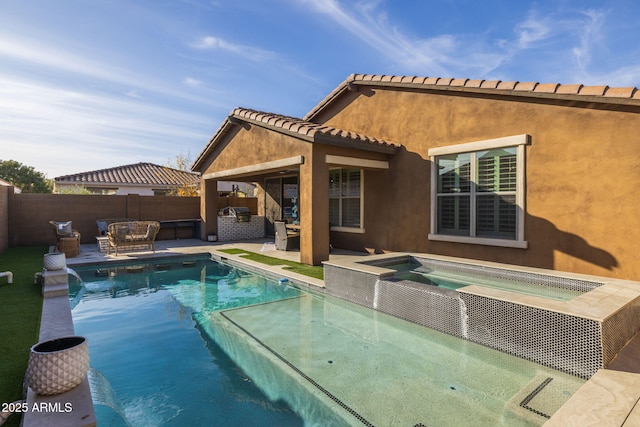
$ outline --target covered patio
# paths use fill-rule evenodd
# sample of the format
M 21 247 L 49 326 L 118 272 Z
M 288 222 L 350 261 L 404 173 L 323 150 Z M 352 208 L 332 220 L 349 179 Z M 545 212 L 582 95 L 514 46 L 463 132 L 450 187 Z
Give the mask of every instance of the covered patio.
M 266 237 L 274 235 L 274 221 L 296 222 L 300 233 L 300 262 L 312 265 L 320 265 L 322 261 L 328 260 L 331 247 L 330 232 L 364 234 L 363 198 L 362 191 L 364 171 L 384 171 L 389 169 L 389 161 L 401 146 L 378 139 L 294 118 L 238 108 L 228 116 L 194 163 L 193 169 L 202 175 L 201 199 L 202 239 L 217 232 L 216 190 L 218 180 L 252 182 L 258 185 L 258 215 L 264 217 Z

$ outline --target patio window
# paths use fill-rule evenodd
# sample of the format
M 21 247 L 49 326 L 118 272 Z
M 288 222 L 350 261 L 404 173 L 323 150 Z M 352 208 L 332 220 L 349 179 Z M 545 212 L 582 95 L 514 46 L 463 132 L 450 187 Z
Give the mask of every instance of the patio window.
M 362 169 L 335 169 L 329 171 L 329 218 L 332 229 L 340 231 L 339 228 L 362 229 Z
M 513 137 L 502 138 L 428 150 L 432 160 L 432 214 L 430 239 L 468 243 L 525 248 L 527 244 L 524 237 L 524 147 L 528 140 L 527 134 Z

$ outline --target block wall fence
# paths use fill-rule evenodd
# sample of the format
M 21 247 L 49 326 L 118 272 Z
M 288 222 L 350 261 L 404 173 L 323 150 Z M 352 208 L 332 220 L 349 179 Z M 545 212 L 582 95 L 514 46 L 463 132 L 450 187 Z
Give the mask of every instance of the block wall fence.
M 129 195 L 87 195 L 14 193 L 13 187 L 0 186 L 0 252 L 12 247 L 43 245 L 50 245 L 54 243 L 54 236 L 49 221 L 72 221 L 73 228 L 81 233 L 81 243 L 94 243 L 97 233 L 96 220 L 112 218 L 130 218 L 140 220 L 154 220 L 158 221 L 192 219 L 200 219 L 200 197 L 151 196 Z M 219 197 L 218 207 L 235 206 L 249 207 L 253 215 L 257 215 L 257 199 L 252 198 Z M 158 239 L 173 239 L 173 232 L 159 234 Z
M 13 187 L 9 186 L 0 185 L 0 254 L 7 249 L 9 244 L 8 232 L 9 230 L 9 217 L 8 213 L 9 195 L 13 193 Z

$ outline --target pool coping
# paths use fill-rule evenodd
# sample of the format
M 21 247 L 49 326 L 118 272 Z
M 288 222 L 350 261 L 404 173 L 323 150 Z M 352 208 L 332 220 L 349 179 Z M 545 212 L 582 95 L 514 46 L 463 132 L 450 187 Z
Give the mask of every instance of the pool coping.
M 585 425 L 612 426 L 640 425 L 640 374 L 604 369 L 600 369 L 543 425 L 547 427 L 581 427 Z M 21 426 L 28 427 L 44 425 L 85 426 L 95 426 L 96 423 L 88 380 L 86 379 L 81 385 L 70 391 L 56 396 L 38 396 L 30 390 L 27 394 L 27 401 L 29 405 L 36 401 L 48 402 L 73 402 L 74 411 L 67 413 L 57 413 L 55 418 L 44 418 L 53 413 L 24 413 Z M 229 254 L 217 251 L 214 247 L 204 247 L 202 253 L 208 253 L 215 259 L 236 263 L 276 278 L 288 278 L 294 283 L 319 292 L 324 292 L 324 282 L 283 269 L 282 266 L 270 266 L 252 261 L 235 254 Z M 73 332 L 70 303 L 67 295 L 44 298 L 40 337 L 60 336 L 60 333 L 68 334 Z M 568 277 L 584 278 L 597 278 L 597 281 L 605 280 L 622 292 L 622 298 L 638 291 L 636 282 L 571 273 L 557 272 Z M 364 256 L 350 260 L 325 261 L 324 264 L 341 266 L 348 264 L 367 272 L 375 272 L 378 267 L 357 263 L 358 259 L 370 261 L 376 257 L 399 257 L 410 253 L 394 252 L 372 256 Z M 485 264 L 491 266 L 507 266 L 503 264 L 426 254 L 418 254 L 433 258 Z M 87 395 L 91 410 L 91 416 L 80 416 L 80 408 L 87 408 Z M 508 265 L 509 268 L 538 272 L 542 269 Z M 193 251 L 174 252 L 170 257 L 194 255 Z M 606 295 L 602 295 L 599 299 L 587 302 L 587 307 L 595 304 Z M 513 297 L 514 292 L 507 292 L 502 297 Z M 141 259 L 152 260 L 159 257 L 145 256 Z
M 66 392 L 51 396 L 41 396 L 25 385 L 26 391 L 25 401 L 29 410 L 23 413 L 21 427 L 59 426 L 72 427 L 92 427 L 97 425 L 94 407 L 88 378 L 85 378 L 78 386 Z M 61 337 L 75 335 L 68 292 L 68 274 L 66 270 L 54 271 L 43 270 L 43 285 L 42 290 L 43 296 L 42 311 L 39 335 L 39 342 Z M 71 410 L 67 412 L 67 404 L 71 404 Z M 33 410 L 40 407 L 44 410 Z

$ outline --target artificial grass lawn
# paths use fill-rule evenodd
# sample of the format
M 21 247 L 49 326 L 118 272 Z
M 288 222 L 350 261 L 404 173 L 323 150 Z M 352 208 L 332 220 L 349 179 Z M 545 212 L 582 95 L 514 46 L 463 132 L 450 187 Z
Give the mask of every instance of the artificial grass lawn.
M 42 270 L 43 256 L 49 249 L 44 246 L 31 247 L 11 248 L 0 254 L 0 272 L 11 271 L 14 275 L 12 284 L 7 284 L 7 278 L 0 278 L 0 404 L 7 403 L 22 399 L 22 388 L 23 380 L 27 367 L 30 347 L 38 341 L 42 304 L 41 288 L 33 284 L 35 273 Z M 18 426 L 20 422 L 20 416 L 13 414 L 3 426 Z
M 314 278 L 322 280 L 324 279 L 324 272 L 322 266 L 311 266 L 296 262 L 268 256 L 249 251 L 233 248 L 228 249 L 222 249 L 219 251 L 229 254 L 239 254 L 243 258 L 268 265 L 285 265 L 284 269 L 287 270 Z

